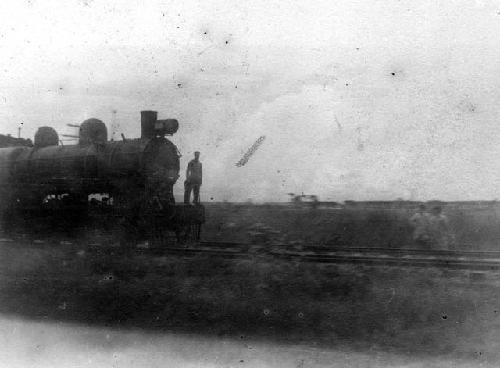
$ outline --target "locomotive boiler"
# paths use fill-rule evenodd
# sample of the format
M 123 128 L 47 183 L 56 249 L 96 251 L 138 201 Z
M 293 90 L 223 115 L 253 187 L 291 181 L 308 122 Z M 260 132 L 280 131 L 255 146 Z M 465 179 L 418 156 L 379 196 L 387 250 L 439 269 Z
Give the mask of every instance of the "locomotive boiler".
M 60 145 L 56 131 L 49 127 L 40 127 L 36 133 L 33 146 L 0 148 L 0 210 L 3 216 L 4 228 L 11 228 L 17 223 L 24 222 L 27 227 L 52 219 L 52 226 L 64 225 L 71 227 L 68 221 L 79 226 L 89 226 L 88 219 L 99 214 L 99 224 L 121 231 L 126 239 L 163 237 L 164 232 L 174 232 L 178 238 L 190 236 L 198 239 L 201 225 L 204 221 L 204 206 L 176 205 L 172 189 L 179 177 L 179 150 L 167 137 L 178 131 L 178 121 L 174 119 L 158 120 L 156 111 L 141 111 L 141 137 L 137 139 L 124 139 L 120 141 L 108 141 L 106 125 L 98 119 L 90 119 L 83 122 L 79 127 L 78 145 Z

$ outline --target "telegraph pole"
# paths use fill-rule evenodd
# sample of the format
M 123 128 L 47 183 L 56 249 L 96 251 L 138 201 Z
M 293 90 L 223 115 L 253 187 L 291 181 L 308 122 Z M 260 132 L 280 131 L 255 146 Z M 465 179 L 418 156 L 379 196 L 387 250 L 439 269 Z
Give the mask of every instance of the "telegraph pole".
M 112 129 L 111 136 L 111 141 L 114 141 L 115 137 L 115 133 L 118 127 L 117 128 L 116 121 L 116 117 L 117 111 L 118 110 L 114 109 L 112 111 L 112 118 L 111 131 Z

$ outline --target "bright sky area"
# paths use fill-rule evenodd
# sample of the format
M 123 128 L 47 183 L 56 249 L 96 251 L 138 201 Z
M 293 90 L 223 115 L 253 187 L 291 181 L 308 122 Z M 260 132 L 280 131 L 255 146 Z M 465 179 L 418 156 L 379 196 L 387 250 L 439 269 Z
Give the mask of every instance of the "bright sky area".
M 239 201 L 285 201 L 289 192 L 319 195 L 321 200 L 420 199 L 464 200 L 500 198 L 500 105 L 500 5 L 492 1 L 360 1 L 221 1 L 125 1 L 121 0 L 9 1 L 0 2 L 0 133 L 16 135 L 21 123 L 23 137 L 32 137 L 38 126 L 53 125 L 60 134 L 75 134 L 75 129 L 66 126 L 94 116 L 104 121 L 114 138 L 140 136 L 140 110 L 159 110 L 159 118 L 177 118 L 181 126 L 173 139 L 182 153 L 183 169 L 195 150 L 199 150 L 204 167 L 203 199 Z M 245 166 L 238 168 L 235 164 L 261 135 L 267 137 Z

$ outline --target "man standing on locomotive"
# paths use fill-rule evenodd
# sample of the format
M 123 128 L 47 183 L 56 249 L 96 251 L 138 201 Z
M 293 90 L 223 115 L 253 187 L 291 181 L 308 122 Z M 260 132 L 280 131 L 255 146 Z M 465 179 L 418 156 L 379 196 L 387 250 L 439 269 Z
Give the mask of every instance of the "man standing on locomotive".
M 185 185 L 184 202 L 185 204 L 189 204 L 191 195 L 191 191 L 193 191 L 193 203 L 198 204 L 200 203 L 200 187 L 202 184 L 202 165 L 199 160 L 200 152 L 196 151 L 194 154 L 195 158 L 189 162 L 186 173 L 186 180 L 184 184 Z

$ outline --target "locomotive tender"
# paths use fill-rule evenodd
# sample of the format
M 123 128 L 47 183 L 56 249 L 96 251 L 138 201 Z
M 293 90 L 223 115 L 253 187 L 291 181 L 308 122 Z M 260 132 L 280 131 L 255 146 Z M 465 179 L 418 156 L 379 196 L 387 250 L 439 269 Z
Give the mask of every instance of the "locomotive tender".
M 68 226 L 68 219 L 73 219 L 73 226 L 88 225 L 89 214 L 94 214 L 105 208 L 106 217 L 100 217 L 100 222 L 104 221 L 107 228 L 120 229 L 124 239 L 135 240 L 139 237 L 150 239 L 163 239 L 167 231 L 177 234 L 177 240 L 188 237 L 199 239 L 201 226 L 204 221 L 204 208 L 200 205 L 176 205 L 173 193 L 173 187 L 179 177 L 179 150 L 166 136 L 174 134 L 178 129 L 178 121 L 174 119 L 158 120 L 156 111 L 141 111 L 141 137 L 137 139 L 125 139 L 118 141 L 108 141 L 106 125 L 98 119 L 89 119 L 81 123 L 77 145 L 59 145 L 59 137 L 53 128 L 41 126 L 36 133 L 33 146 L 20 146 L 0 148 L 0 210 L 5 230 L 22 221 L 28 228 L 43 218 L 52 218 L 52 227 L 63 221 Z M 96 195 L 107 200 L 102 202 L 95 201 Z

